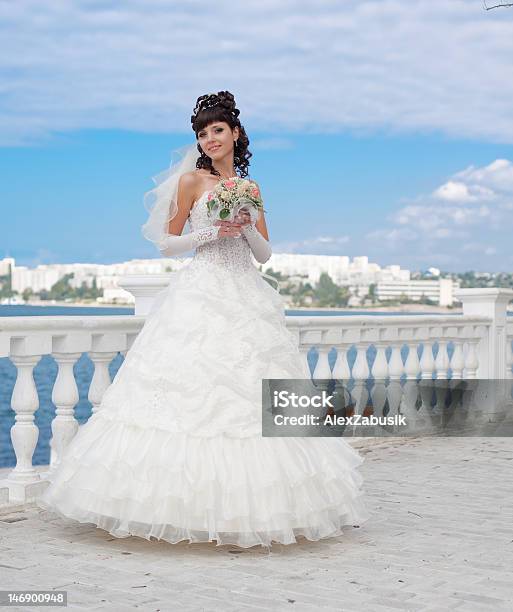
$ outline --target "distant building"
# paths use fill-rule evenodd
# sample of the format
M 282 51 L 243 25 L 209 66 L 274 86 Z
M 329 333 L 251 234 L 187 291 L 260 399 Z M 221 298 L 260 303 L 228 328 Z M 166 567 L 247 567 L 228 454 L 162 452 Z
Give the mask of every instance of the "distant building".
M 334 281 L 338 283 L 340 278 L 347 276 L 347 272 L 349 268 L 349 258 L 346 256 L 333 256 L 300 254 L 273 253 L 270 258 L 264 265 L 265 269 L 269 268 L 288 276 L 302 276 L 307 278 L 310 283 L 316 283 L 319 279 L 322 272 L 327 272 Z
M 392 281 L 378 283 L 375 292 L 377 299 L 381 301 L 386 300 L 399 299 L 402 295 L 412 300 L 419 300 L 423 298 L 428 298 L 442 306 L 447 306 L 451 305 L 456 301 L 453 295 L 453 290 L 460 285 L 451 279 L 441 278 L 442 279 L 424 280 Z
M 123 295 L 128 296 L 127 292 L 118 287 L 117 280 L 122 276 L 129 274 L 152 274 L 165 273 L 167 269 L 175 270 L 180 268 L 184 263 L 163 258 L 159 259 L 137 260 L 113 264 L 92 264 L 84 263 L 62 264 L 41 264 L 34 268 L 29 268 L 25 266 L 16 266 L 14 258 L 4 258 L 0 263 L 0 273 L 7 274 L 10 264 L 12 279 L 12 290 L 21 294 L 25 289 L 31 289 L 35 294 L 43 290 L 51 290 L 52 286 L 67 274 L 74 273 L 69 282 L 71 287 L 80 288 L 84 282 L 87 287 L 92 287 L 94 279 L 99 289 L 112 290 L 112 295 L 122 299 Z
M 12 269 L 12 290 L 17 291 L 21 294 L 25 289 L 29 288 L 35 293 L 45 290 L 50 290 L 53 285 L 63 276 L 59 270 L 52 267 L 42 266 L 33 269 L 23 266 L 16 266 L 14 265 Z
M 15 264 L 15 259 L 11 257 L 4 257 L 0 262 L 0 275 L 4 276 L 9 274 L 11 269 L 14 268 Z
M 364 298 L 368 293 L 372 284 L 376 286 L 375 295 L 378 300 L 397 299 L 403 294 L 412 299 L 420 299 L 423 295 L 443 305 L 453 304 L 453 283 L 450 279 L 412 280 L 410 270 L 401 269 L 399 265 L 391 265 L 381 268 L 378 264 L 369 262 L 368 257 L 364 256 L 354 257 L 352 261 L 348 256 L 273 253 L 270 258 L 262 267 L 264 271 L 270 268 L 292 278 L 296 285 L 302 282 L 309 282 L 313 285 L 318 282 L 322 273 L 327 273 L 337 285 L 348 287 L 350 293 L 357 301 Z M 35 294 L 45 290 L 49 291 L 53 285 L 67 274 L 74 273 L 69 282 L 72 287 L 79 288 L 83 284 L 91 288 L 95 280 L 98 288 L 104 291 L 103 302 L 133 302 L 133 297 L 117 285 L 121 276 L 132 274 L 155 274 L 164 273 L 169 270 L 175 271 L 189 264 L 191 257 L 184 257 L 182 261 L 167 258 L 151 259 L 139 259 L 113 264 L 92 264 L 84 263 L 62 264 L 42 264 L 33 269 L 23 266 L 16 266 L 14 258 L 5 258 L 0 261 L 0 273 L 7 274 L 11 268 L 12 282 L 12 289 L 21 293 L 29 287 Z
M 390 265 L 384 268 L 375 263 L 369 263 L 367 256 L 354 257 L 352 262 L 348 256 L 297 254 L 273 253 L 270 258 L 264 265 L 264 269 L 272 268 L 276 272 L 289 276 L 303 276 L 312 284 L 317 283 L 322 273 L 327 273 L 335 283 L 341 286 L 368 288 L 369 284 L 375 284 L 381 281 L 398 280 L 405 281 L 410 279 L 410 271 L 402 269 L 397 265 Z

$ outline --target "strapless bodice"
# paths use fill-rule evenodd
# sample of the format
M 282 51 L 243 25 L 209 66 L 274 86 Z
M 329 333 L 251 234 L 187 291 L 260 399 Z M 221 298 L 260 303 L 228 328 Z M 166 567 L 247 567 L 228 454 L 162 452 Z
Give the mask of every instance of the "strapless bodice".
M 203 262 L 214 264 L 218 264 L 227 268 L 245 270 L 251 267 L 256 268 L 252 261 L 251 250 L 245 236 L 243 235 L 236 237 L 222 237 L 210 242 L 199 245 L 196 250 L 193 259 L 194 266 Z M 196 202 L 193 206 L 189 214 L 189 222 L 191 231 L 196 231 L 213 225 L 213 220 L 209 216 L 209 212 L 206 205 L 208 195 L 212 191 L 205 191 Z

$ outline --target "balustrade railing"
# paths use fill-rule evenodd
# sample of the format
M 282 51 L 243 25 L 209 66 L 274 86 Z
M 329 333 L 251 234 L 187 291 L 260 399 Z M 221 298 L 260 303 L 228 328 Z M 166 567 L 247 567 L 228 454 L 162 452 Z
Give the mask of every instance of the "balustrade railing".
M 287 316 L 287 325 L 297 339 L 302 356 L 311 367 L 312 381 L 332 381 L 338 389 L 351 387 L 350 395 L 356 413 L 363 415 L 370 401 L 375 413 L 382 413 L 386 402 L 389 413 L 398 413 L 404 398 L 409 399 L 407 404 L 427 407 L 431 385 L 419 386 L 422 381 L 453 381 L 479 379 L 511 379 L 513 362 L 513 323 L 507 319 L 507 305 L 513 298 L 513 289 L 462 289 L 456 294 L 463 304 L 463 314 L 380 316 Z M 0 483 L 0 504 L 31 502 L 45 489 L 47 472 L 57 466 L 62 453 L 79 428 L 74 412 L 78 399 L 78 390 L 73 371 L 74 364 L 86 352 L 94 364 L 94 372 L 88 395 L 94 413 L 100 408 L 103 394 L 110 384 L 109 363 L 120 353 L 125 356 L 142 327 L 154 296 L 170 281 L 164 274 L 159 280 L 137 278 L 137 283 L 125 282 L 123 286 L 136 295 L 136 315 L 120 316 L 90 316 L 10 317 L 0 318 L 0 357 L 8 357 L 18 370 L 11 400 L 15 421 L 10 436 L 17 463 Z M 52 423 L 52 453 L 47 471 L 36 469 L 33 459 L 39 433 L 34 417 L 39 401 L 33 375 L 34 368 L 43 355 L 52 355 L 59 370 L 52 391 L 52 402 L 57 406 Z M 447 383 L 440 385 L 441 394 Z

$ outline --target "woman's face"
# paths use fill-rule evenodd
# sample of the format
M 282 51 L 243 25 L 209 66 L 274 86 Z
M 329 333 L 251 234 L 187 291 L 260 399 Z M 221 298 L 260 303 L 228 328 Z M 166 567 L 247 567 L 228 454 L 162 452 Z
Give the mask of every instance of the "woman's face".
M 233 154 L 234 142 L 239 137 L 239 130 L 236 126 L 233 131 L 227 122 L 220 121 L 211 123 L 198 132 L 197 139 L 204 153 L 214 161 L 218 161 L 228 155 Z

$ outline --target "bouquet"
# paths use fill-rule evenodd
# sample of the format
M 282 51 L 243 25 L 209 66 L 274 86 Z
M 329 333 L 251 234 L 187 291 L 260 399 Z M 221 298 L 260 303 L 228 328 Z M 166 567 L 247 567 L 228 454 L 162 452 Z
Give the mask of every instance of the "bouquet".
M 217 220 L 224 220 L 233 221 L 235 216 L 242 210 L 245 209 L 250 213 L 252 219 L 256 216 L 258 219 L 258 211 L 263 210 L 263 204 L 260 192 L 257 184 L 253 181 L 235 176 L 234 178 L 224 179 L 217 184 L 213 191 L 209 193 L 207 200 L 207 207 L 210 218 Z

